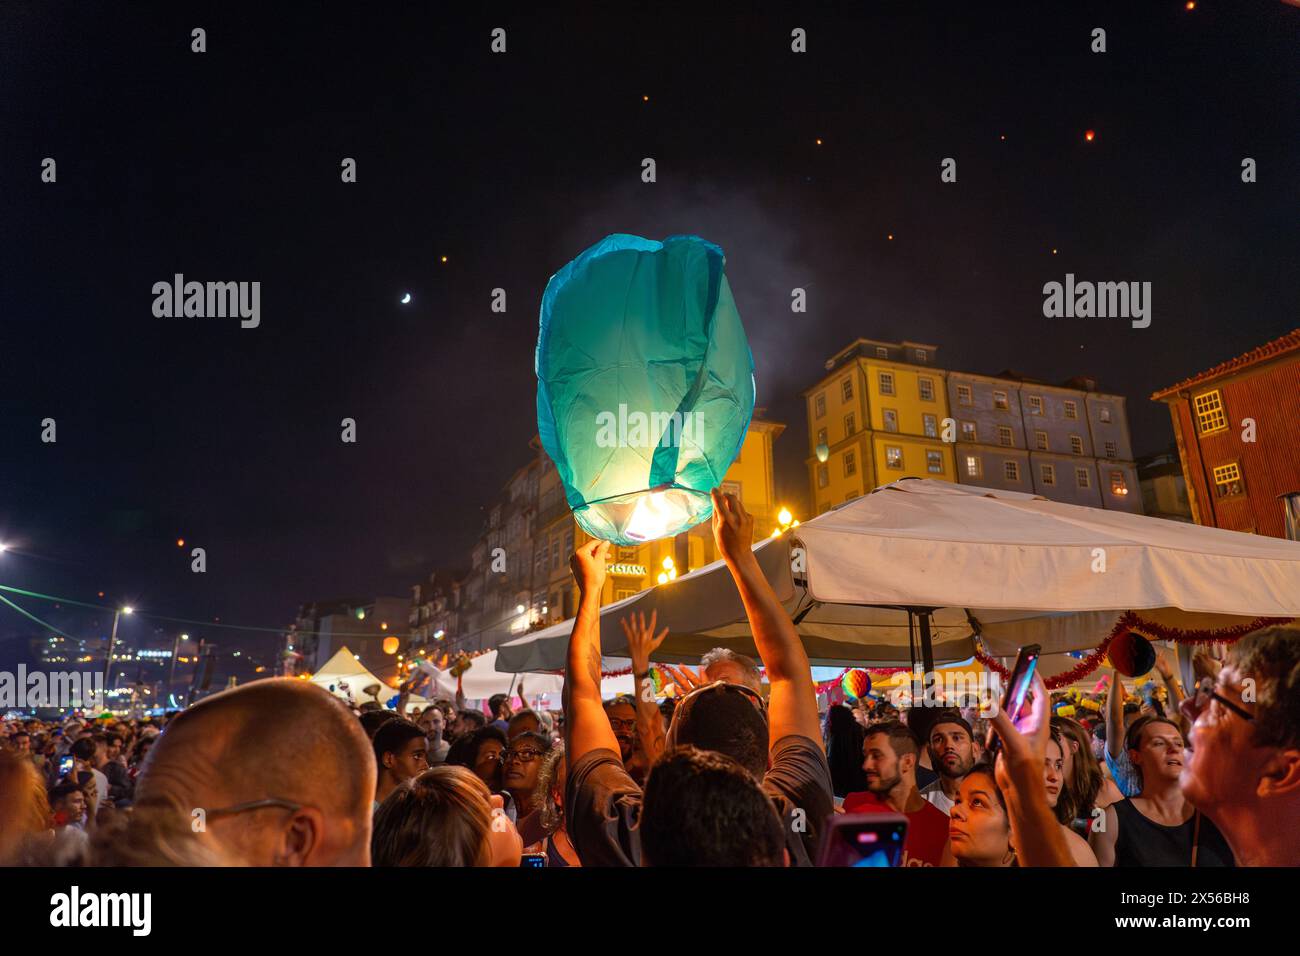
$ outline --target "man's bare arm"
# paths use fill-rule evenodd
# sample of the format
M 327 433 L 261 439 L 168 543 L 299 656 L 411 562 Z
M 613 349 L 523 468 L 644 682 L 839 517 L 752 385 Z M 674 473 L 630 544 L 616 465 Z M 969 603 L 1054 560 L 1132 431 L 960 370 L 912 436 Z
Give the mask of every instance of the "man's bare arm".
M 570 768 L 585 754 L 598 749 L 607 749 L 619 753 L 619 745 L 603 708 L 600 691 L 601 682 L 600 607 L 600 593 L 605 577 L 605 563 L 609 542 L 590 541 L 578 548 L 571 560 L 571 566 L 580 591 L 579 607 L 569 642 L 564 687 L 565 731 L 567 760 Z
M 649 673 L 649 657 L 662 643 L 669 631 L 665 626 L 656 638 L 657 611 L 653 611 L 648 623 L 642 613 L 628 616 L 620 622 L 626 636 L 634 674 L 635 706 L 638 735 L 650 766 L 654 765 L 665 750 L 666 740 L 663 717 L 655 703 L 653 680 Z
M 786 735 L 802 735 L 822 745 L 815 690 L 808 658 L 792 622 L 764 576 L 752 549 L 753 521 L 736 496 L 714 489 L 712 493 L 714 508 L 713 528 L 716 541 L 739 591 L 759 655 L 767 671 L 771 687 L 769 706 L 769 740 L 773 746 Z

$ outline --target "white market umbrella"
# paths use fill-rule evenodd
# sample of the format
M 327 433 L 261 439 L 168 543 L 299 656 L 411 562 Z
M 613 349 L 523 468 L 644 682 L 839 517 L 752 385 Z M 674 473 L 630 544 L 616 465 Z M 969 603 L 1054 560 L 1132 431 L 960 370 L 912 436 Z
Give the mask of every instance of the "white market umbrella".
M 1124 611 L 1141 611 L 1144 620 L 1169 627 L 1204 630 L 1243 625 L 1261 617 L 1300 618 L 1300 543 L 1047 500 L 1038 496 L 923 479 L 907 479 L 882 487 L 756 547 L 759 564 L 794 622 L 814 665 L 884 665 L 923 659 L 926 667 L 971 657 L 977 632 L 989 655 L 1011 657 L 1022 644 L 1039 643 L 1047 654 L 1094 648 L 1109 634 Z M 691 661 L 718 644 L 753 656 L 755 649 L 739 596 L 721 560 L 605 608 L 601 615 L 602 650 L 605 654 L 627 652 L 618 620 L 630 611 L 656 611 L 671 635 L 655 657 L 668 661 Z M 499 646 L 505 667 L 563 667 L 571 620 Z M 933 655 L 925 654 L 926 630 Z

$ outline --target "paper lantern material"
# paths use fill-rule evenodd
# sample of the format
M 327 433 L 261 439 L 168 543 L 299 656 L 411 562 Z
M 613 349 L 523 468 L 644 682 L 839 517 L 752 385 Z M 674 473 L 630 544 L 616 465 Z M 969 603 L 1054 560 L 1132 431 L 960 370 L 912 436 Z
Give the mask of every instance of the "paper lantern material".
M 752 354 L 725 274 L 722 248 L 696 236 L 672 236 L 661 242 L 615 233 L 589 248 L 551 277 L 543 296 L 536 358 L 539 439 L 555 465 L 577 523 L 591 536 L 627 546 L 680 533 L 712 516 L 710 489 L 719 486 L 742 446 L 754 408 L 755 392 Z
M 1126 631 L 1115 637 L 1108 648 L 1108 655 L 1113 666 L 1123 675 L 1129 677 L 1136 677 L 1149 672 L 1154 668 L 1156 661 L 1156 650 L 1145 637 L 1133 631 Z
M 841 686 L 846 696 L 851 700 L 856 700 L 869 694 L 872 686 L 870 676 L 866 671 L 859 669 L 851 669 L 844 674 L 841 679 Z

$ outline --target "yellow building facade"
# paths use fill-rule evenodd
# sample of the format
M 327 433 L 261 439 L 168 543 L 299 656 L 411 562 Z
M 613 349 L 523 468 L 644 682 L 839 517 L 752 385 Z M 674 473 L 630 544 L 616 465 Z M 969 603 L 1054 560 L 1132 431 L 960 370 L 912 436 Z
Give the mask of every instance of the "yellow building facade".
M 808 414 L 810 454 L 807 460 L 814 513 L 819 514 L 881 486 L 904 477 L 937 478 L 956 482 L 952 445 L 941 440 L 945 419 L 949 417 L 945 370 L 935 367 L 936 346 L 908 341 L 897 343 L 859 339 L 826 362 L 827 375 L 804 393 Z

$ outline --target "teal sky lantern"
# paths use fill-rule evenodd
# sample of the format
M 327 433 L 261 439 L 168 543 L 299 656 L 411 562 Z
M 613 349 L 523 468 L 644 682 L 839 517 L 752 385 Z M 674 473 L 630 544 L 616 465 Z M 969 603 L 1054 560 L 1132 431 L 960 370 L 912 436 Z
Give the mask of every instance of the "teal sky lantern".
M 551 277 L 542 300 L 536 360 L 539 436 L 557 471 L 578 524 L 590 535 L 625 546 L 681 533 L 711 516 L 710 489 L 717 486 L 741 449 L 755 405 L 752 353 L 725 274 L 723 249 L 696 236 L 671 236 L 661 242 L 615 233 L 589 248 Z

